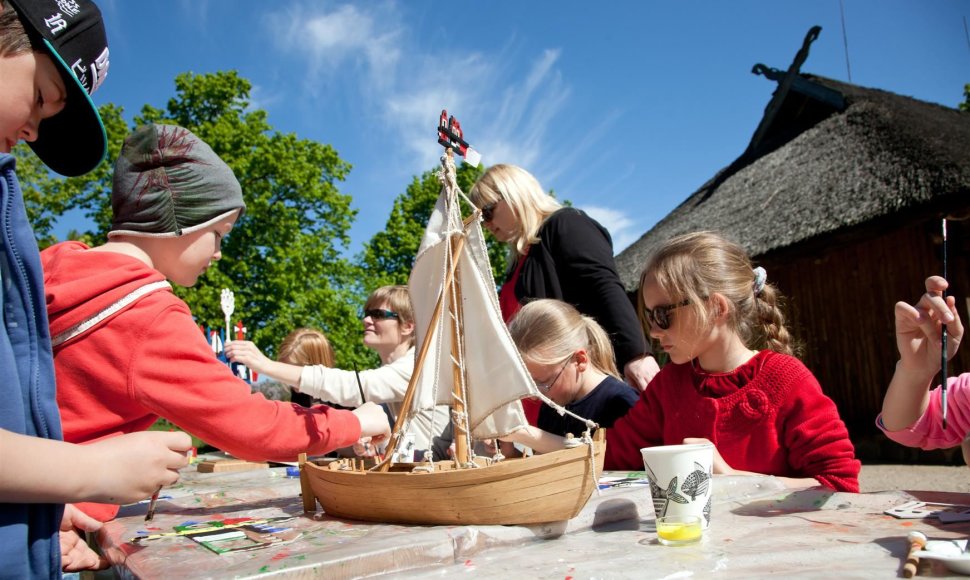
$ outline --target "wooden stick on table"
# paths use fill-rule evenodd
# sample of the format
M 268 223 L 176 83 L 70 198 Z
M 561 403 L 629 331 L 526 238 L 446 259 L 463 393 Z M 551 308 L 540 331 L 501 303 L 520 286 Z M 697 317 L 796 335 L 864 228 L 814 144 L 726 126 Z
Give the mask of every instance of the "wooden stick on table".
M 911 578 L 916 575 L 919 562 L 919 558 L 918 553 L 926 546 L 927 538 L 922 532 L 913 531 L 908 534 L 907 538 L 910 544 L 910 548 L 907 557 L 903 570 L 904 577 Z

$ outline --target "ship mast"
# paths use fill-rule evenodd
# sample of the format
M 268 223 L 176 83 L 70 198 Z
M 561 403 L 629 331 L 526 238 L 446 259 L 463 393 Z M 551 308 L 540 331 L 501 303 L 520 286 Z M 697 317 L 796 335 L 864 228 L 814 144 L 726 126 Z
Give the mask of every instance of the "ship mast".
M 462 334 L 461 284 L 457 266 L 466 241 L 465 227 L 474 219 L 474 214 L 463 222 L 462 231 L 451 233 L 447 239 L 447 252 L 450 257 L 443 287 L 435 305 L 429 325 L 415 360 L 415 366 L 402 405 L 403 412 L 396 420 L 387 448 L 394 450 L 401 439 L 401 431 L 406 423 L 404 416 L 411 408 L 417 386 L 435 335 L 431 330 L 437 327 L 447 299 L 451 332 L 451 355 L 453 379 L 452 420 L 455 447 L 454 458 L 457 467 L 468 465 L 471 457 L 470 430 L 465 404 L 466 395 L 463 388 L 466 383 L 463 370 L 464 352 L 464 342 Z M 438 129 L 438 142 L 446 148 L 442 158 L 441 180 L 447 193 L 448 206 L 459 203 L 454 158 L 454 151 L 472 160 L 478 156 L 463 139 L 459 122 L 453 116 L 449 118 L 444 109 L 440 117 Z M 379 466 L 379 471 L 387 472 L 392 461 L 386 460 Z

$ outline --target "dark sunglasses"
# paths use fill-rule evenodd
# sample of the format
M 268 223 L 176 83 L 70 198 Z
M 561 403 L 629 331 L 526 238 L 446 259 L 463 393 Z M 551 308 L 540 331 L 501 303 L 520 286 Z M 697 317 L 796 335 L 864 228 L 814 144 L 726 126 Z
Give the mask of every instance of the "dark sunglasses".
M 657 306 L 653 309 L 643 307 L 647 319 L 652 325 L 656 325 L 660 329 L 665 330 L 669 329 L 671 322 L 670 315 L 671 311 L 682 306 L 688 305 L 690 301 L 686 299 L 680 303 Z
M 370 317 L 374 320 L 396 319 L 400 318 L 399 314 L 393 311 L 382 309 L 365 309 L 362 318 Z
M 487 223 L 492 221 L 494 217 L 494 212 L 497 205 L 501 200 L 496 201 L 482 207 L 481 210 L 483 221 Z

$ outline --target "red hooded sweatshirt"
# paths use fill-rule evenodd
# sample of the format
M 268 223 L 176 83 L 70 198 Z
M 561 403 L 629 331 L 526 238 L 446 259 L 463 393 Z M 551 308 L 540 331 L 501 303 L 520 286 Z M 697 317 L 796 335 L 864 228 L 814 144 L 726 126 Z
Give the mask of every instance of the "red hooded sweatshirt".
M 242 459 L 294 461 L 299 453 L 322 454 L 353 443 L 360 438 L 360 423 L 352 413 L 323 406 L 308 408 L 264 398 L 217 360 L 186 305 L 167 287 L 141 297 L 82 334 L 54 348 L 57 395 L 65 442 L 86 443 L 146 429 L 161 416 L 212 445 Z M 52 338 L 99 313 L 145 284 L 165 280 L 162 274 L 138 260 L 123 254 L 91 251 L 81 242 L 65 242 L 48 248 L 41 254 Z M 117 506 L 82 505 L 83 510 L 104 522 L 116 516 Z

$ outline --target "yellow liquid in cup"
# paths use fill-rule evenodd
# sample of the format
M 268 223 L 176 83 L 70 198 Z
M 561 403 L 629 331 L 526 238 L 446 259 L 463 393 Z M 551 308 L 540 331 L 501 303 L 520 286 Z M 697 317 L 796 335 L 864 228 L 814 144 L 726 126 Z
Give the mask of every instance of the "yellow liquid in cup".
M 657 522 L 657 535 L 663 540 L 671 542 L 686 543 L 696 541 L 700 539 L 702 532 L 702 527 L 700 522 L 691 522 L 687 523 L 681 522 Z

